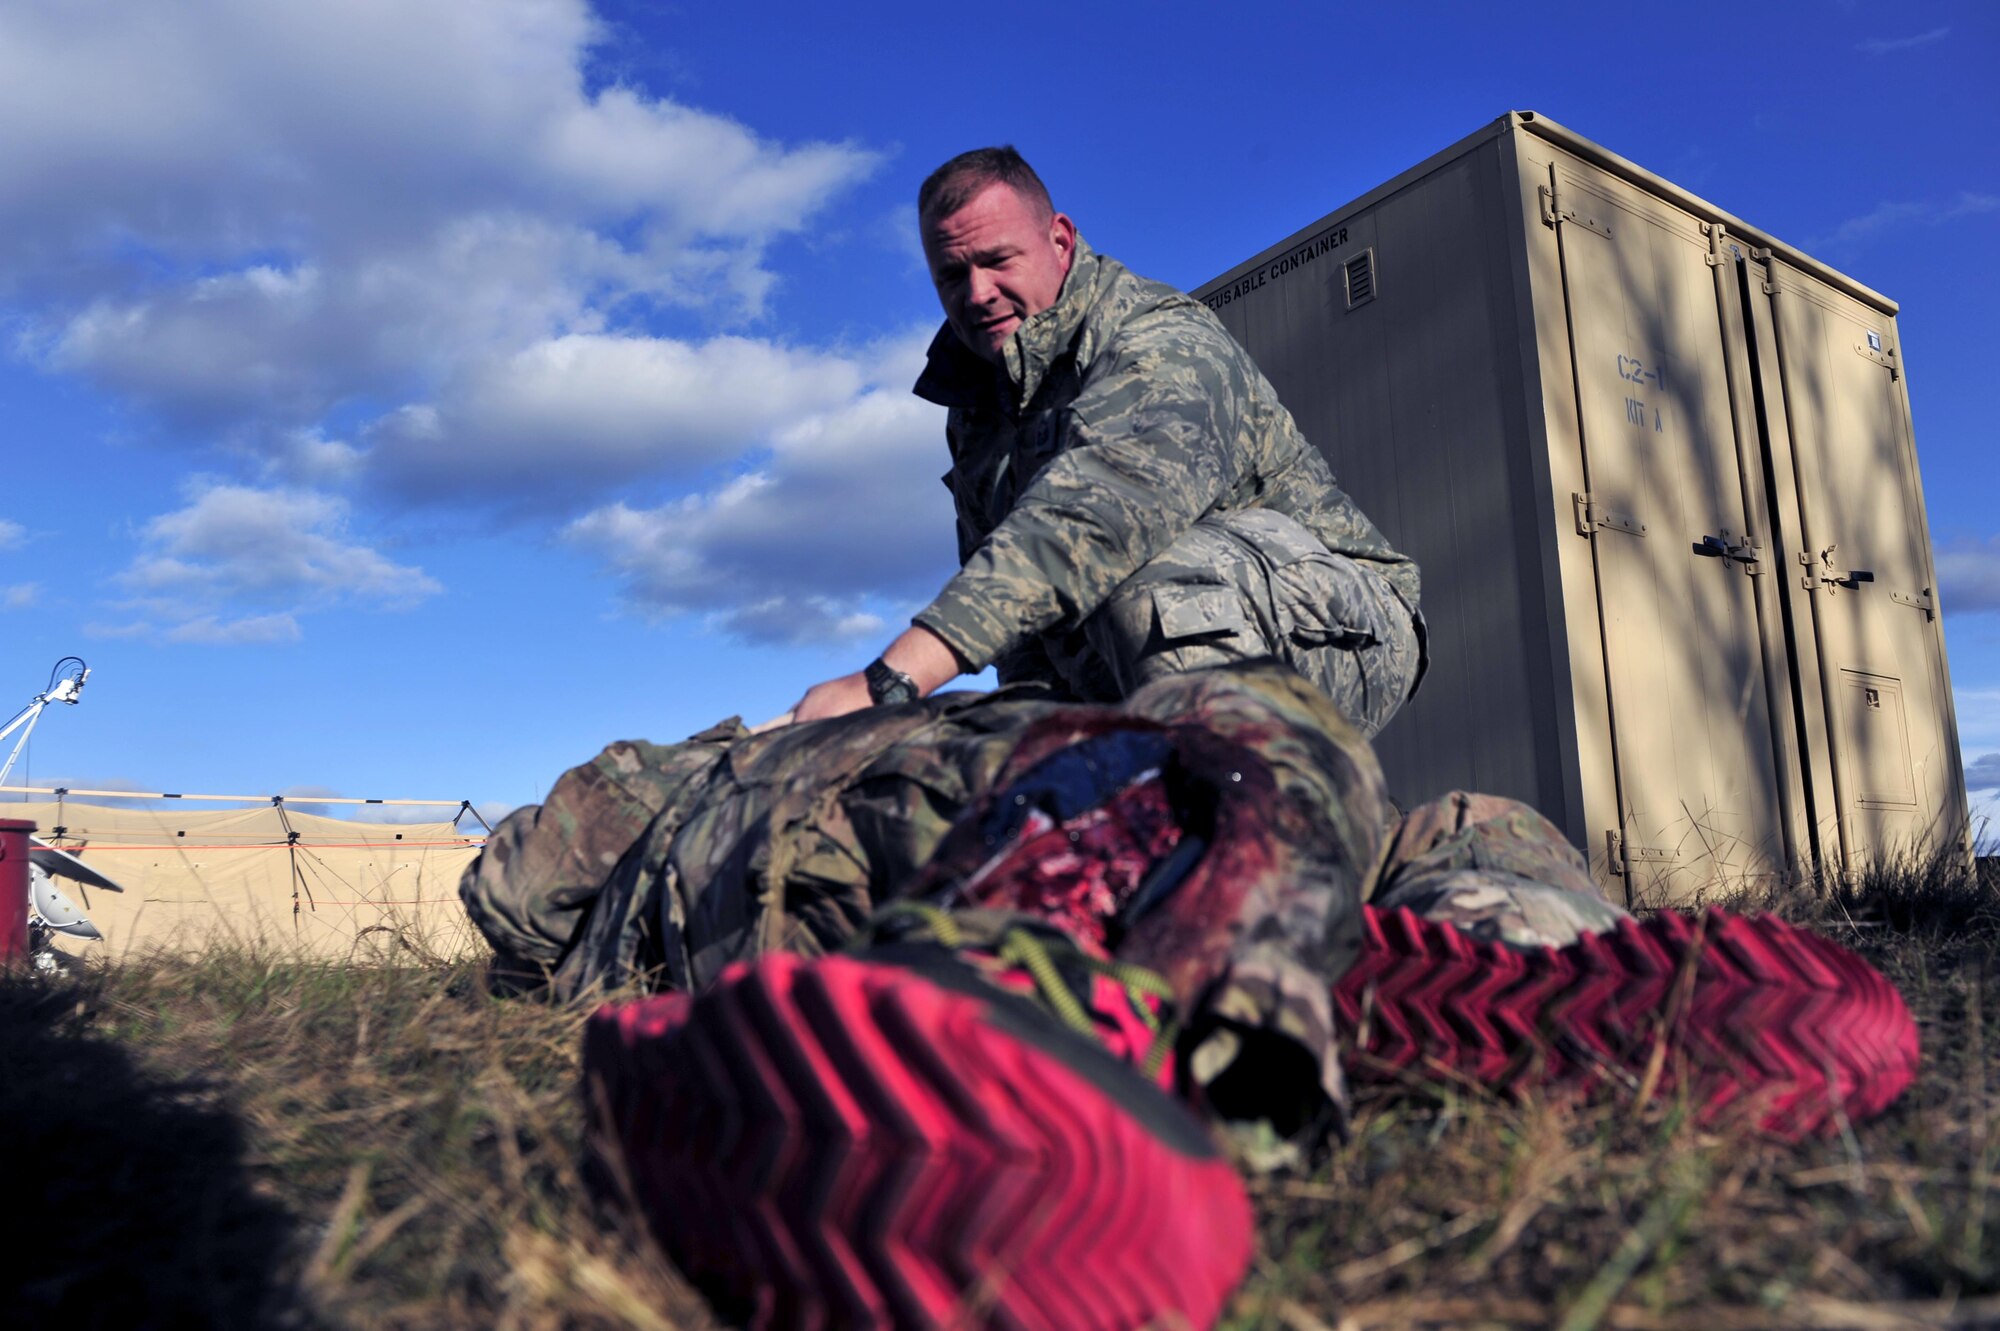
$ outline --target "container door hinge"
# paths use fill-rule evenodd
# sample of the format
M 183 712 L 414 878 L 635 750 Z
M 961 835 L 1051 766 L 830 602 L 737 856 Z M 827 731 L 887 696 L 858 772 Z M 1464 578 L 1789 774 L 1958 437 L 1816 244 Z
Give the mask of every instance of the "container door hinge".
M 1870 334 L 1870 343 L 1856 343 L 1853 350 L 1860 356 L 1888 369 L 1893 381 L 1899 378 L 1900 374 L 1894 351 L 1872 344 L 1879 341 L 1879 335 Z
M 1892 601 L 1922 610 L 1927 621 L 1935 619 L 1934 601 L 1929 589 L 1914 593 L 1897 590 L 1891 590 L 1888 594 Z
M 1542 216 L 1545 225 L 1555 227 L 1559 222 L 1568 221 L 1607 238 L 1612 234 L 1608 223 L 1590 214 L 1565 206 L 1565 200 L 1552 185 L 1539 186 Z
M 1680 853 L 1674 849 L 1628 844 L 1620 831 L 1613 830 L 1606 833 L 1607 865 L 1609 872 L 1615 875 L 1629 874 L 1634 863 L 1674 865 L 1680 861 Z
M 1597 528 L 1607 528 L 1643 537 L 1648 529 L 1644 523 L 1628 515 L 1613 512 L 1594 504 L 1588 495 L 1573 492 L 1572 498 L 1577 533 L 1587 537 L 1593 536 Z
M 1762 292 L 1767 295 L 1780 294 L 1781 289 L 1777 282 L 1773 251 L 1767 247 L 1752 248 L 1751 255 L 1752 259 L 1765 265 L 1765 276 L 1761 286 Z
M 1702 229 L 1708 234 L 1710 243 L 1709 250 L 1705 258 L 1706 264 L 1711 267 L 1724 266 L 1732 256 L 1725 252 L 1726 227 L 1720 223 L 1704 223 Z

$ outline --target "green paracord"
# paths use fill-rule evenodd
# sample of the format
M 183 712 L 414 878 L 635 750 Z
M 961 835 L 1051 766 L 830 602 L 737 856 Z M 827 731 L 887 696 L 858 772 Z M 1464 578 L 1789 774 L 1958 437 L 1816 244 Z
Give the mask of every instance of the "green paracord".
M 1096 1038 L 1096 1027 L 1085 1004 L 1063 980 L 1048 941 L 1019 926 L 1009 926 L 1000 936 L 995 954 L 999 960 L 1025 968 L 1049 1009 L 1066 1025 L 1081 1034 Z M 1143 999 L 1154 998 L 1171 1007 L 1173 990 L 1158 973 L 1128 963 L 1098 958 L 1069 943 L 1062 944 L 1085 969 L 1109 978 L 1122 987 L 1134 1012 L 1155 1036 L 1142 1066 L 1148 1078 L 1158 1078 L 1178 1031 L 1178 1020 L 1161 1021 Z M 922 902 L 897 901 L 881 909 L 877 918 L 905 915 L 919 919 L 938 943 L 955 950 L 967 947 L 965 932 L 950 912 Z

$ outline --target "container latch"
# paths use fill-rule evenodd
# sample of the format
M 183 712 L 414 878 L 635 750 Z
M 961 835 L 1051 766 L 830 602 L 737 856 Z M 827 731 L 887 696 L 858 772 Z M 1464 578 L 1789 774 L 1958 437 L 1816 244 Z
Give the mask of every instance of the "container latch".
M 1741 565 L 1747 574 L 1754 575 L 1758 572 L 1759 555 L 1755 544 L 1747 539 L 1737 543 L 1726 529 L 1718 535 L 1706 535 L 1692 547 L 1693 553 L 1704 557 L 1717 558 Z

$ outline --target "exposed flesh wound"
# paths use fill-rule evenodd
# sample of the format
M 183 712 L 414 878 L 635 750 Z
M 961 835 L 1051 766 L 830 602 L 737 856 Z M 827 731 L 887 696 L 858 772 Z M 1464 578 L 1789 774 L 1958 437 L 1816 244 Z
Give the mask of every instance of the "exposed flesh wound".
M 955 894 L 958 902 L 971 907 L 1023 911 L 1042 917 L 1098 948 L 1111 946 L 1110 927 L 1146 881 L 1148 873 L 1182 841 L 1184 829 L 1157 770 L 1116 792 L 1106 801 L 1060 822 L 1038 813 L 1021 821 L 1015 841 L 1003 848 Z

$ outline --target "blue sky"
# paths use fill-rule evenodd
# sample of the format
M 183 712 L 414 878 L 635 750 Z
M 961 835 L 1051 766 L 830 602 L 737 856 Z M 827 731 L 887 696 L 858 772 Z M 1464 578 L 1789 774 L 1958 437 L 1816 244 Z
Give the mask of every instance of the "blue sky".
M 29 697 L 59 655 L 81 654 L 95 671 L 82 705 L 46 717 L 29 758 L 36 783 L 526 802 L 613 737 L 677 738 L 728 714 L 773 715 L 812 681 L 862 665 L 948 573 L 953 549 L 938 414 L 906 394 L 937 313 L 913 237 L 913 190 L 939 159 L 989 141 L 1018 143 L 1092 242 L 1150 276 L 1192 287 L 1507 111 L 1537 109 L 1902 301 L 1901 324 L 1967 763 L 2000 785 L 2000 516 L 1994 503 L 1995 249 L 2000 243 L 2000 9 L 1987 3 L 1791 4 L 1689 14 L 1625 6 L 1080 4 L 1066 10 L 421 0 L 272 5 L 256 0 L 25 0 L 0 10 L 0 439 L 0 693 Z

